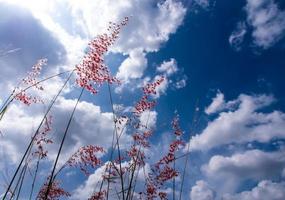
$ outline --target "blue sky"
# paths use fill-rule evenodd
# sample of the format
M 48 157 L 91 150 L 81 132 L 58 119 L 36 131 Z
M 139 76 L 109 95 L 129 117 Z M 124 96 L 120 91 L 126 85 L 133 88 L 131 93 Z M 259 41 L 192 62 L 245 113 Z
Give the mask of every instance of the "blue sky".
M 220 0 L 168 0 L 164 1 L 146 0 L 120 0 L 115 4 L 110 0 L 105 1 L 85 0 L 81 2 L 62 0 L 42 1 L 0 0 L 0 103 L 4 100 L 12 89 L 38 59 L 47 57 L 48 65 L 43 68 L 43 77 L 73 68 L 82 58 L 89 40 L 105 31 L 109 21 L 119 22 L 126 16 L 130 16 L 130 22 L 122 31 L 118 40 L 105 57 L 105 61 L 113 74 L 123 82 L 120 86 L 112 85 L 114 100 L 119 112 L 129 112 L 140 97 L 142 86 L 162 75 L 167 79 L 158 90 L 155 98 L 159 104 L 150 113 L 151 128 L 155 131 L 149 156 L 159 157 L 165 151 L 170 140 L 171 123 L 175 110 L 179 113 L 182 127 L 185 132 L 184 138 L 190 149 L 190 158 L 183 195 L 183 199 L 200 200 L 250 200 L 285 199 L 285 95 L 284 91 L 285 79 L 285 2 L 280 0 L 240 0 L 236 1 Z M 76 113 L 60 162 L 63 163 L 80 146 L 90 144 L 91 141 L 108 149 L 112 136 L 112 116 L 106 85 L 103 85 L 96 97 L 85 93 Z M 15 102 L 0 122 L 1 137 L 0 158 L 1 182 L 10 177 L 32 132 L 37 125 L 46 107 L 45 105 L 33 105 L 29 107 Z M 79 91 L 75 84 L 71 82 L 60 97 L 52 111 L 55 144 L 49 148 L 50 158 L 43 162 L 42 175 L 48 171 L 54 158 L 61 133 L 72 109 Z M 63 181 L 63 185 L 72 195 L 72 199 L 86 199 L 90 194 L 100 172 L 100 167 L 88 178 L 76 171 L 67 170 L 61 175 L 63 179 L 72 181 Z M 37 94 L 47 101 L 53 96 L 63 83 L 65 75 L 44 83 L 45 91 Z M 126 131 L 121 140 L 123 148 L 127 148 L 130 143 L 130 131 Z M 24 188 L 23 199 L 27 198 L 28 188 Z M 194 114 L 197 121 L 194 127 L 192 121 Z M 140 117 L 141 122 L 146 121 L 145 117 Z M 1 184 L 0 195 L 4 192 Z M 150 158 L 149 163 L 155 160 Z

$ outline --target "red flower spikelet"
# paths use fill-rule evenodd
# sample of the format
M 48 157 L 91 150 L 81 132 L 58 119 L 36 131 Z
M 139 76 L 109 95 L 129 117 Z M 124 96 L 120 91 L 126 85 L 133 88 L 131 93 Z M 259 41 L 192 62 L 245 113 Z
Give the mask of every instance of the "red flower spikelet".
M 60 187 L 60 185 L 59 181 L 55 180 L 54 180 L 51 185 L 49 189 L 49 192 L 47 198 L 45 198 L 46 192 L 48 188 L 48 183 L 45 183 L 41 189 L 40 190 L 36 199 L 39 200 L 59 200 L 61 196 L 62 197 L 67 197 L 71 196 L 70 193 L 66 192 L 63 188 Z
M 126 25 L 129 19 L 127 16 L 120 24 L 112 23 L 110 22 L 108 29 L 109 33 L 100 35 L 91 41 L 88 45 L 88 52 L 83 58 L 82 62 L 74 67 L 77 74 L 76 82 L 79 86 L 84 88 L 94 94 L 96 94 L 97 90 L 96 86 L 100 86 L 105 82 L 109 83 L 120 82 L 116 78 L 111 76 L 108 67 L 104 63 L 104 56 L 107 52 L 110 46 L 114 44 L 119 34 L 122 27 Z
M 38 84 L 38 80 L 37 79 L 40 74 L 41 70 L 42 70 L 42 66 L 47 64 L 47 59 L 39 59 L 36 64 L 32 67 L 32 71 L 28 73 L 27 77 L 23 79 L 22 80 L 20 84 L 25 86 L 26 87 L 31 87 L 35 88 L 39 90 L 43 90 L 43 88 L 42 86 Z M 40 98 L 27 94 L 26 91 L 20 88 L 16 88 L 14 91 L 15 95 L 14 98 L 19 101 L 25 104 L 26 105 L 30 105 L 33 103 L 43 103 L 43 102 Z
M 87 166 L 94 168 L 101 164 L 102 163 L 100 159 L 98 158 L 96 154 L 99 153 L 103 153 L 105 152 L 103 148 L 98 146 L 88 145 L 83 147 L 82 147 L 75 153 L 71 156 L 67 162 L 68 165 L 72 167 L 79 167 L 82 172 L 87 175 L 89 175 L 89 173 L 87 169 Z

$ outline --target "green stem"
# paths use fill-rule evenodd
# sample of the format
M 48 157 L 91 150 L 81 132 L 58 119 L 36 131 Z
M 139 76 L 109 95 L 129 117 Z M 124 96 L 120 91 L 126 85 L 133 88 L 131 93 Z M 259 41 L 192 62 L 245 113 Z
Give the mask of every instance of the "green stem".
M 114 126 L 115 130 L 116 138 L 116 142 L 118 154 L 119 160 L 120 180 L 121 184 L 122 196 L 123 200 L 125 200 L 124 184 L 122 168 L 121 161 L 121 155 L 119 141 L 119 136 L 117 131 L 116 120 L 114 109 L 112 96 L 111 91 L 110 85 L 108 82 L 108 88 L 110 101 L 113 115 Z
M 62 139 L 61 142 L 58 152 L 55 162 L 53 166 L 53 169 L 51 175 L 49 179 L 48 188 L 47 186 L 47 191 L 46 191 L 44 200 L 46 200 L 48 199 L 48 195 L 53 181 L 54 180 L 53 178 L 58 161 L 59 157 L 61 153 L 64 142 L 65 142 L 66 136 L 70 127 L 71 122 L 75 113 L 75 111 L 82 96 L 84 90 L 84 86 L 81 90 L 80 94 L 75 105 L 71 115 L 70 117 L 66 128 Z
M 67 83 L 70 79 L 74 71 L 72 71 L 59 91 L 51 102 L 43 118 L 38 127 L 29 144 L 25 151 L 15 172 L 8 186 L 2 199 L 3 200 L 7 197 L 8 193 L 9 192 L 14 181 L 24 161 L 24 160 L 29 153 L 29 152 L 32 147 L 34 141 L 39 132 L 39 131 L 47 116 L 54 104 L 57 99 L 61 93 L 62 91 L 65 87 Z

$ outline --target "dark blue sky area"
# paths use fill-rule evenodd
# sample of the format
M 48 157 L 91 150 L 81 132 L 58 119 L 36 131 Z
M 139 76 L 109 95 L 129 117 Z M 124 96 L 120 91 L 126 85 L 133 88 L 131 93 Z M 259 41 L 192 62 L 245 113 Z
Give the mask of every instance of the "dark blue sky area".
M 197 13 L 191 11 L 188 13 L 183 25 L 177 32 L 159 52 L 149 55 L 150 63 L 164 60 L 172 57 L 176 59 L 180 68 L 184 68 L 184 72 L 188 77 L 188 82 L 187 87 L 178 91 L 168 92 L 167 99 L 161 99 L 160 102 L 164 102 L 162 107 L 171 109 L 177 108 L 180 113 L 184 113 L 186 117 L 190 117 L 193 112 L 193 108 L 197 100 L 199 100 L 199 106 L 203 108 L 209 104 L 218 89 L 224 93 L 227 100 L 234 99 L 241 93 L 252 94 L 272 94 L 276 97 L 277 101 L 273 106 L 280 110 L 285 110 L 285 97 L 284 92 L 285 78 L 285 39 L 281 40 L 273 46 L 268 49 L 264 50 L 252 44 L 251 31 L 247 32 L 241 51 L 235 51 L 230 45 L 228 39 L 240 19 L 245 19 L 245 14 L 243 8 L 247 2 L 243 1 L 231 1 L 223 0 L 217 1 L 215 5 L 207 10 L 202 10 Z M 179 99 L 179 105 L 177 105 L 177 99 Z

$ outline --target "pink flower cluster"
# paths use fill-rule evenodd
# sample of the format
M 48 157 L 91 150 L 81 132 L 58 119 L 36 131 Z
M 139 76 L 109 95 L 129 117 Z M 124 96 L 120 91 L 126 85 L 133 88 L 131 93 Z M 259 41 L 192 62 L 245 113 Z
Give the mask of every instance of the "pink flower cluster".
M 129 151 L 127 151 L 128 156 L 135 162 L 137 166 L 143 166 L 145 163 L 144 158 L 145 160 L 145 155 L 143 151 L 141 149 L 134 145 L 133 144 Z M 132 164 L 129 168 L 128 166 L 129 171 L 132 170 Z
M 162 170 L 161 170 L 159 174 L 156 178 L 157 182 L 161 184 L 161 185 L 165 182 L 169 180 L 173 179 L 173 178 L 178 176 L 178 172 L 174 169 L 171 167 L 167 165 L 166 164 Z
M 48 186 L 47 181 L 40 190 L 36 199 L 39 200 L 58 200 L 62 197 L 67 197 L 71 196 L 70 193 L 66 192 L 65 190 L 60 187 L 60 185 L 59 181 L 55 180 L 54 180 L 51 185 L 49 189 L 49 192 L 47 198 L 45 198 L 46 192 L 48 188 Z
M 169 164 L 173 163 L 175 160 L 175 152 L 179 150 L 184 144 L 184 143 L 180 138 L 181 135 L 182 137 L 182 131 L 179 124 L 179 119 L 176 115 L 172 122 L 172 127 L 174 131 L 174 133 L 175 139 L 170 143 L 169 148 L 167 154 L 160 159 L 154 166 L 154 168 L 152 168 L 152 172 L 148 173 L 148 178 L 146 186 L 147 186 L 145 193 L 146 199 L 150 200 L 154 199 L 158 197 L 161 199 L 167 199 L 167 194 L 159 190 L 161 190 L 162 189 L 166 182 L 178 176 L 178 171 Z
M 148 96 L 144 95 L 146 96 L 143 96 L 137 104 L 136 104 L 134 113 L 138 115 L 142 113 L 147 110 L 149 110 L 155 106 L 156 104 L 156 102 L 154 101 L 150 101 L 148 100 Z
M 32 67 L 32 71 L 28 73 L 27 77 L 23 79 L 22 80 L 21 84 L 25 86 L 27 89 L 27 87 L 31 87 L 35 88 L 39 90 L 43 90 L 43 88 L 42 86 L 38 84 L 38 80 L 37 79 L 40 74 L 41 70 L 42 70 L 42 66 L 47 64 L 47 59 L 39 59 L 36 64 Z M 20 101 L 26 105 L 31 105 L 29 104 L 43 102 L 40 98 L 34 96 L 28 95 L 24 89 L 18 88 L 14 91 L 16 93 L 14 98 Z
M 155 106 L 156 105 L 156 101 L 149 101 L 150 95 L 155 95 L 157 92 L 157 87 L 161 85 L 161 84 L 164 80 L 164 78 L 163 76 L 159 78 L 159 79 L 152 83 L 148 83 L 143 89 L 143 92 L 144 94 L 140 100 L 135 106 L 134 112 L 137 116 L 138 115 L 142 113 L 147 110 L 149 110 Z
M 149 184 L 151 183 L 147 184 L 146 190 L 147 196 L 147 200 L 151 200 L 155 198 L 156 196 L 157 198 L 157 187 L 153 184 Z
M 37 157 L 39 157 L 39 159 L 42 159 L 46 157 L 48 152 L 48 151 L 44 149 L 44 145 L 53 143 L 53 141 L 49 138 L 47 137 L 49 132 L 51 131 L 52 118 L 51 116 L 47 116 L 45 120 L 43 130 L 37 134 L 34 141 L 37 147 L 37 150 L 31 154 Z
M 94 168 L 101 164 L 101 160 L 98 158 L 96 154 L 99 153 L 103 153 L 105 152 L 103 148 L 98 146 L 88 145 L 83 147 L 82 147 L 75 153 L 71 156 L 67 162 L 68 165 L 72 167 L 76 167 L 78 166 L 83 173 L 87 175 L 89 175 L 90 174 L 87 169 L 88 166 Z
M 166 164 L 166 165 L 174 161 L 175 159 L 175 152 L 179 150 L 179 148 L 183 146 L 184 144 L 184 142 L 179 138 L 182 136 L 183 132 L 180 127 L 179 122 L 179 118 L 177 114 L 172 121 L 172 126 L 174 133 L 174 134 L 176 137 L 176 139 L 171 142 L 169 146 L 168 153 L 161 159 L 156 164 L 156 168 L 159 169 L 160 167 L 160 165 Z
M 174 131 L 174 133 L 176 136 L 180 136 L 184 133 L 183 132 L 180 127 L 179 122 L 179 117 L 177 114 L 176 118 L 175 116 L 172 122 L 172 127 Z
M 147 83 L 145 87 L 143 89 L 144 94 L 147 95 L 151 94 L 156 95 L 157 93 L 157 87 L 165 80 L 164 76 L 162 76 L 154 82 L 152 83 Z
M 109 47 L 114 44 L 114 43 L 118 37 L 119 33 L 120 33 L 121 27 L 126 25 L 129 19 L 127 16 L 120 24 L 112 23 L 110 22 L 108 29 L 109 33 L 100 35 L 93 40 L 88 44 L 89 49 L 87 54 L 83 58 L 82 62 L 75 67 L 77 75 L 76 83 L 81 87 L 83 87 L 87 90 L 94 94 L 98 93 L 95 85 L 99 86 L 106 82 L 111 83 L 116 82 L 120 82 L 116 78 L 111 76 L 108 67 L 104 63 L 104 55 L 108 50 Z
M 151 135 L 152 135 L 152 132 L 150 131 L 147 131 L 143 132 L 143 134 L 136 133 L 132 135 L 133 137 L 133 139 L 135 143 L 144 147 L 150 147 L 149 142 L 148 140 Z
M 40 74 L 42 69 L 42 66 L 47 64 L 47 59 L 41 59 L 39 60 L 38 60 L 36 64 L 32 67 L 32 71 L 28 73 L 28 76 L 22 80 L 24 84 L 29 85 L 36 85 L 34 86 L 40 90 L 43 90 L 43 87 L 36 83 L 38 82 L 37 78 Z
M 34 97 L 30 95 L 28 95 L 25 91 L 21 91 L 15 95 L 15 99 L 20 101 L 26 105 L 28 105 L 28 106 L 32 104 L 33 103 L 42 103 L 43 101 L 39 98 L 34 96 Z
M 87 199 L 90 200 L 104 200 L 106 196 L 107 193 L 106 190 L 102 190 L 101 192 L 96 192 L 89 198 Z
M 158 195 L 161 200 L 167 200 L 167 194 L 164 192 L 159 192 L 159 194 Z

